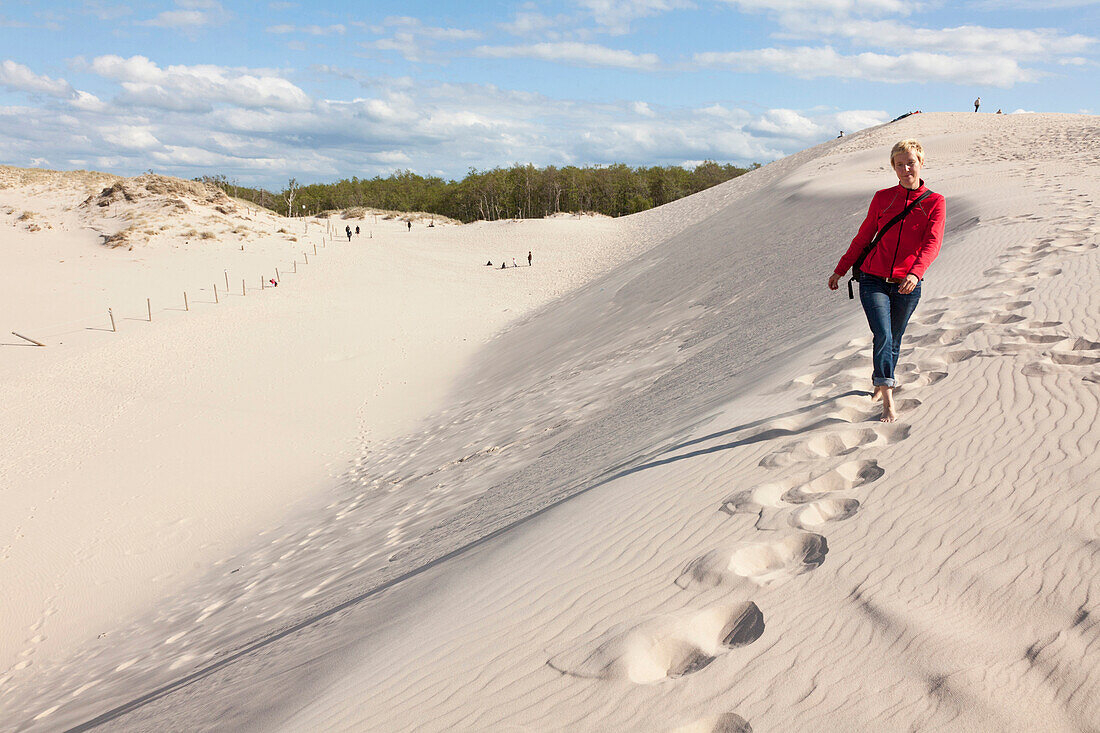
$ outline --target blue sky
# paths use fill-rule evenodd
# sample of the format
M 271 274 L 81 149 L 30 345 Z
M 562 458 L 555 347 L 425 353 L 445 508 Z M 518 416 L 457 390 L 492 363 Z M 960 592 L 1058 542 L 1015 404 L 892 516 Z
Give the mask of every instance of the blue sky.
M 303 183 L 388 174 L 396 168 L 460 179 L 469 169 L 512 164 L 690 164 L 707 159 L 744 164 L 768 161 L 911 110 L 966 111 L 980 94 L 984 110 L 1097 113 L 1100 0 L 985 0 L 969 3 L 874 0 L 569 0 L 545 2 L 377 0 L 368 2 L 71 1 L 0 1 L 0 162 L 12 165 L 95 169 L 128 175 L 148 170 L 184 177 L 221 173 L 243 184 L 281 188 L 292 175 Z

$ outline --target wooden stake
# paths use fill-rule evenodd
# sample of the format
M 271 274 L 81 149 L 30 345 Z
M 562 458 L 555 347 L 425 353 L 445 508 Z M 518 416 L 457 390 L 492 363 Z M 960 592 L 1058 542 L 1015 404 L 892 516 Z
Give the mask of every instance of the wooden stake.
M 266 285 L 264 278 L 264 276 L 261 276 L 261 290 L 265 289 Z
M 246 295 L 245 282 L 244 278 L 243 280 L 242 278 L 242 296 Z
M 292 273 L 296 273 L 296 259 L 293 263 L 294 268 L 292 272 Z
M 115 322 L 112 309 L 110 307 L 109 310 L 109 314 L 112 326 L 112 332 L 117 332 L 116 325 L 115 327 Z
M 277 266 L 275 269 L 275 278 L 276 282 L 281 282 L 279 272 Z
M 28 341 L 37 346 L 43 347 L 46 345 L 35 340 L 20 334 L 16 332 L 12 331 L 11 333 L 16 336 L 27 341 Z
M 187 295 L 186 291 L 184 291 L 183 294 L 184 301 L 185 307 L 185 311 L 189 311 L 189 307 Z
M 147 298 L 147 304 L 148 320 L 150 323 L 152 319 L 151 316 L 151 305 L 150 300 L 151 299 Z
M 226 291 L 229 292 L 229 286 L 227 270 L 223 270 L 223 273 L 225 277 Z
M 315 243 L 313 246 L 313 248 L 315 256 L 317 255 L 317 248 Z
M 308 264 L 308 257 L 307 253 L 303 253 L 304 260 L 304 264 Z
M 216 282 L 214 285 L 214 290 L 215 300 L 216 304 L 220 302 L 219 299 Z

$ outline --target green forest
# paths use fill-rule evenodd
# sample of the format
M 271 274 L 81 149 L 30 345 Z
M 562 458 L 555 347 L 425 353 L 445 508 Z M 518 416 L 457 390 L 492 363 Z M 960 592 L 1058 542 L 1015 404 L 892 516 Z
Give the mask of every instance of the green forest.
M 561 212 L 594 212 L 616 217 L 650 209 L 708 188 L 759 167 L 744 168 L 707 161 L 690 170 L 678 166 L 630 167 L 625 165 L 537 168 L 530 164 L 480 171 L 473 169 L 460 181 L 448 181 L 438 177 L 424 177 L 407 170 L 368 179 L 351 178 L 328 184 L 299 185 L 293 178 L 280 193 L 239 186 L 220 175 L 195 179 L 217 185 L 232 196 L 245 199 L 285 215 L 312 215 L 324 211 L 363 207 L 397 211 L 426 212 L 466 222 L 518 218 L 539 218 Z

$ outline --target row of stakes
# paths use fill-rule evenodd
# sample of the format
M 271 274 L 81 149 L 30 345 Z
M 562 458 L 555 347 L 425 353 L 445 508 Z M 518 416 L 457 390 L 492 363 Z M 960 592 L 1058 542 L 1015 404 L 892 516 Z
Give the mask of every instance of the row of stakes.
M 19 333 L 12 330 L 11 334 L 40 347 L 46 347 L 44 343 Z M 112 307 L 107 309 L 111 325 L 111 331 L 118 333 Z M 152 323 L 151 299 L 147 297 L 147 320 Z M 184 310 L 189 312 L 189 304 L 187 291 L 183 291 Z M 217 285 L 215 282 L 213 289 L 216 304 L 220 303 Z M 226 292 L 229 293 L 229 284 L 228 271 L 224 269 Z M 274 279 L 276 283 L 281 282 L 279 270 L 276 266 Z M 246 280 L 242 278 L 242 296 L 246 295 Z M 268 281 L 261 275 L 261 289 L 265 289 Z M 294 260 L 292 274 L 297 272 L 297 260 Z M 303 252 L 304 264 L 308 264 L 308 254 Z M 315 257 L 318 253 L 316 243 L 313 247 Z M 326 240 L 322 237 L 322 247 L 326 247 Z

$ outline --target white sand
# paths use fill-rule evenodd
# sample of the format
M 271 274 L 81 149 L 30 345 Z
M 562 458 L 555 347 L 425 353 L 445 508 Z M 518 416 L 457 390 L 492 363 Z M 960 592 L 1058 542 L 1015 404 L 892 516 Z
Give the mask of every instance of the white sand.
M 51 346 L 0 349 L 5 441 L 0 466 L 7 480 L 0 582 L 9 600 L 0 650 L 0 721 L 49 730 L 99 720 L 114 729 L 507 730 L 1089 730 L 1100 717 L 1096 555 L 1100 376 L 1100 184 L 1087 173 L 1100 158 L 1097 117 L 923 114 L 820 146 L 684 201 L 625 220 L 549 221 L 401 230 L 380 225 L 373 240 L 327 248 L 278 289 L 123 323 L 118 334 L 82 330 L 97 308 L 140 318 L 149 289 L 160 299 L 217 278 L 240 244 L 214 239 L 208 248 L 150 245 L 106 252 L 78 232 L 59 194 L 0 189 L 0 203 L 53 215 L 54 230 L 12 233 L 2 312 L 20 315 L 8 330 L 45 335 Z M 883 426 L 866 396 L 869 337 L 858 306 L 823 285 L 876 188 L 892 183 L 885 162 L 890 143 L 911 135 L 925 142 L 927 184 L 948 197 L 949 231 L 902 350 L 901 422 Z M 274 238 L 245 243 L 256 272 L 288 261 L 299 248 Z M 482 263 L 534 249 L 536 267 L 493 272 Z M 73 275 L 54 261 L 85 257 Z

